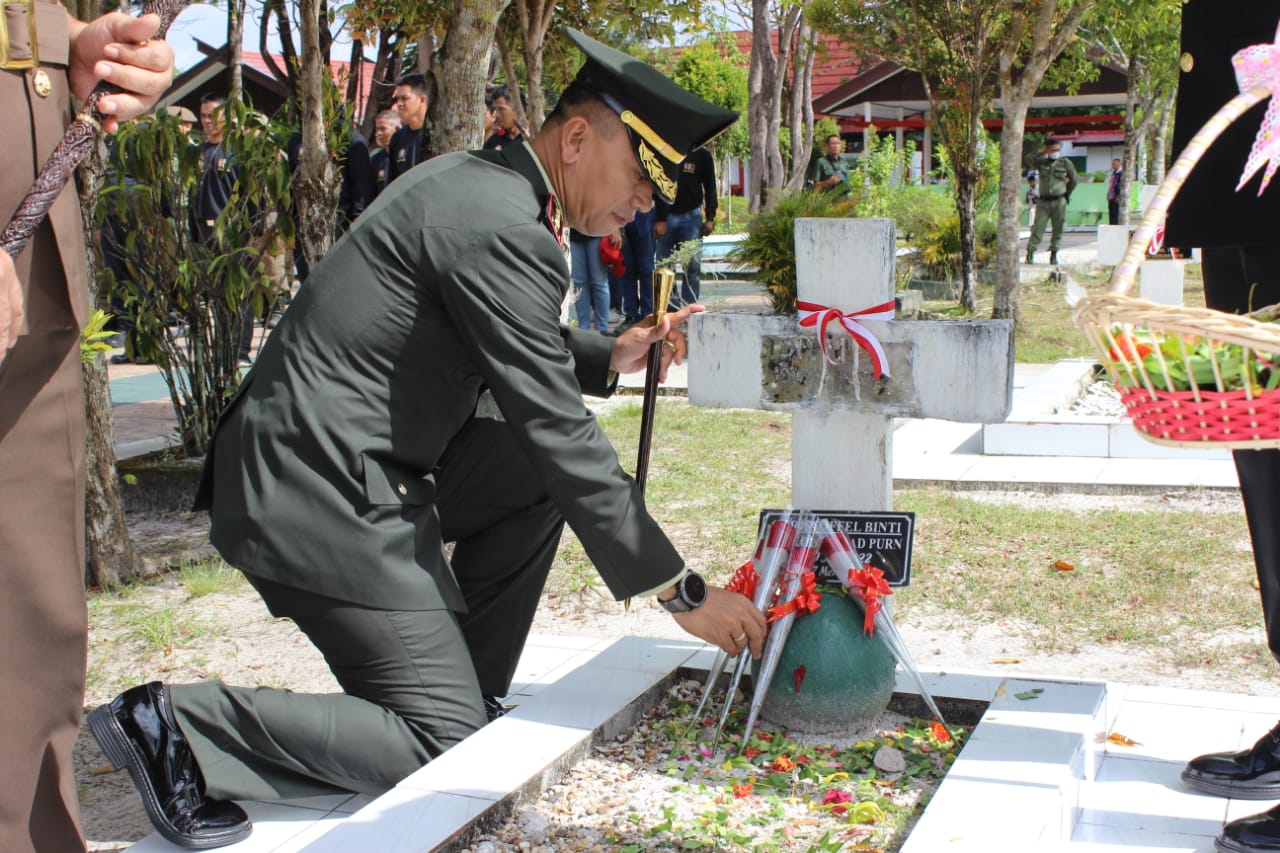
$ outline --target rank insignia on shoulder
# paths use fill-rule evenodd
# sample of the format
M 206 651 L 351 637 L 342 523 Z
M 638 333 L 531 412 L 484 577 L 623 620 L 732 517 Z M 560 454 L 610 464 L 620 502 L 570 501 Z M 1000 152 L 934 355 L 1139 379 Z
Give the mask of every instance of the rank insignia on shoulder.
M 555 196 L 551 194 L 548 198 L 547 206 L 541 219 L 545 223 L 560 247 L 564 247 L 563 218 L 561 209 Z

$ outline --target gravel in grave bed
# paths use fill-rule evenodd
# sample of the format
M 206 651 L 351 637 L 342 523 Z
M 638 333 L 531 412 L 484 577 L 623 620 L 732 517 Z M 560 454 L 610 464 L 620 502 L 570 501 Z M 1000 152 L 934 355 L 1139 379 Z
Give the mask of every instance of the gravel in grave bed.
M 953 741 L 940 726 L 890 712 L 860 730 L 833 735 L 807 735 L 769 730 L 767 722 L 757 727 L 745 749 L 739 748 L 748 699 L 737 701 L 717 750 L 710 749 L 723 694 L 715 700 L 692 737 L 681 741 L 703 689 L 699 682 L 687 679 L 671 687 L 661 705 L 644 714 L 630 733 L 596 748 L 536 801 L 519 807 L 507 822 L 473 839 L 461 853 L 557 853 L 561 851 L 619 851 L 625 853 L 654 850 L 781 851 L 898 850 L 971 730 L 952 725 Z
M 1112 381 L 1101 379 L 1088 385 L 1077 398 L 1067 408 L 1067 412 L 1076 415 L 1118 417 L 1126 415 L 1126 410 Z

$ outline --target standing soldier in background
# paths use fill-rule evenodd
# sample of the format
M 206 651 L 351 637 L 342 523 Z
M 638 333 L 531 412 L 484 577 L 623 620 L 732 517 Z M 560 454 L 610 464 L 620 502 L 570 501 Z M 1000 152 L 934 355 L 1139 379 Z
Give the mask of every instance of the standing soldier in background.
M 1050 263 L 1057 264 L 1065 222 L 1065 218 L 1071 195 L 1077 185 L 1077 175 L 1073 162 L 1061 158 L 1061 143 L 1049 137 L 1045 143 L 1042 151 L 1027 158 L 1025 166 L 1038 172 L 1038 196 L 1026 256 L 1026 263 L 1034 263 L 1034 255 L 1043 237 L 1046 225 L 1051 222 Z
M 839 134 L 830 134 L 825 143 L 826 149 L 824 155 L 815 162 L 812 177 L 813 189 L 827 191 L 836 197 L 843 198 L 850 195 L 850 188 L 848 178 L 848 169 L 842 157 L 844 143 Z
M 88 619 L 84 591 L 84 422 L 79 340 L 88 312 L 84 234 L 76 190 L 70 186 L 61 193 L 27 247 L 15 260 L 0 250 L 0 491 L 4 503 L 0 518 L 0 814 L 0 850 L 11 853 L 84 851 L 72 757 L 83 707 Z M 160 23 L 155 14 L 138 18 L 112 12 L 87 25 L 71 19 L 60 4 L 41 2 L 7 5 L 7 60 L 0 68 L 0 97 L 7 117 L 0 135 L 6 160 L 0 175 L 0 206 L 7 222 L 70 120 L 70 96 L 85 98 L 100 78 L 107 77 L 124 91 L 99 101 L 106 131 L 114 132 L 117 119 L 141 114 L 172 81 L 173 52 L 165 42 L 152 39 Z M 17 39 L 34 32 L 36 44 Z

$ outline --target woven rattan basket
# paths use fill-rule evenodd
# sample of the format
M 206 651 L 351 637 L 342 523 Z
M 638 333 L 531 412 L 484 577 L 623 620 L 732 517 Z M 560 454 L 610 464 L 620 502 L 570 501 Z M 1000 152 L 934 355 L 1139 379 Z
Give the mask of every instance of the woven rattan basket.
M 1272 306 L 1244 316 L 1209 309 L 1165 305 L 1127 295 L 1133 284 L 1143 255 L 1165 219 L 1170 204 L 1201 156 L 1226 127 L 1272 93 L 1266 86 L 1254 86 L 1232 99 L 1200 130 L 1168 172 L 1112 276 L 1110 292 L 1080 300 L 1072 318 L 1095 347 L 1139 433 L 1156 444 L 1181 447 L 1258 448 L 1280 447 L 1280 388 L 1269 391 L 1263 381 L 1275 373 L 1280 380 L 1280 325 L 1273 322 L 1280 313 L 1280 306 Z M 1189 389 L 1173 379 L 1192 376 Z

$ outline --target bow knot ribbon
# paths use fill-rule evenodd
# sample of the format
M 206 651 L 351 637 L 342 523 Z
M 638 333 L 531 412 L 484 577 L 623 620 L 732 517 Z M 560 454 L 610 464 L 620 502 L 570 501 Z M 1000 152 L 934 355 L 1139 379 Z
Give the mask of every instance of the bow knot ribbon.
M 850 569 L 848 573 L 848 586 L 850 592 L 863 600 L 865 613 L 864 622 L 864 632 L 873 638 L 875 633 L 875 616 L 881 609 L 883 596 L 892 595 L 892 590 L 885 579 L 883 571 L 871 565 L 866 565 L 861 569 Z
M 830 365 L 836 363 L 828 353 L 827 338 L 827 329 L 830 323 L 837 322 L 869 355 L 872 361 L 875 378 L 880 379 L 882 375 L 889 376 L 886 353 L 875 335 L 860 322 L 858 318 L 865 320 L 890 320 L 894 318 L 895 305 L 892 299 L 881 304 L 850 313 L 816 303 L 800 301 L 797 305 L 800 327 L 815 328 L 824 358 Z
M 1266 169 L 1258 192 L 1260 196 L 1280 166 L 1280 28 L 1275 43 L 1255 45 L 1242 49 L 1234 55 L 1232 60 L 1238 84 L 1242 92 L 1257 86 L 1266 86 L 1271 92 L 1271 97 L 1237 187 L 1237 192 L 1266 164 Z
M 749 560 L 737 569 L 725 588 L 729 591 L 736 592 L 753 599 L 760 580 L 759 574 L 754 567 L 754 562 Z
M 767 621 L 772 622 L 791 613 L 798 615 L 815 612 L 820 606 L 822 594 L 816 588 L 816 577 L 813 571 L 803 572 L 800 578 L 800 588 L 795 597 L 789 601 L 771 608 Z

